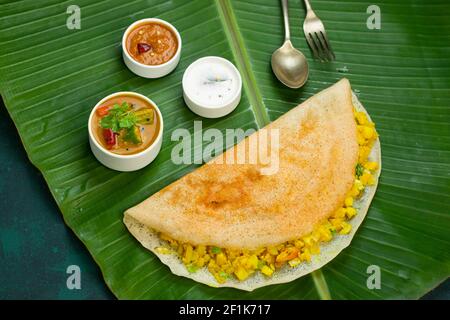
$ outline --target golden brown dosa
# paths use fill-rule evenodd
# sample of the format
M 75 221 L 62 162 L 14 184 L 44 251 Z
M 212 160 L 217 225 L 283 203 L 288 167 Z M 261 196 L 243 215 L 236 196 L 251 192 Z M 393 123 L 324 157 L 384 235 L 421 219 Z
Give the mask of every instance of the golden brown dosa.
M 260 164 L 218 164 L 219 157 L 168 186 L 136 206 L 125 212 L 142 223 L 175 239 L 196 245 L 205 244 L 228 248 L 250 249 L 277 244 L 297 238 L 310 232 L 316 224 L 326 218 L 342 204 L 346 194 L 353 184 L 355 166 L 357 162 L 358 150 L 356 124 L 354 119 L 351 88 L 348 80 L 344 79 L 331 87 L 321 92 L 287 113 L 266 127 L 266 129 L 279 129 L 279 171 L 272 175 L 261 175 L 261 170 L 264 166 Z M 226 153 L 245 152 L 246 148 L 240 148 L 239 144 L 234 148 L 229 149 Z
M 175 239 L 193 244 L 215 245 L 220 247 L 253 248 L 282 243 L 302 236 L 311 231 L 315 224 L 326 218 L 343 203 L 345 195 L 352 185 L 358 149 L 353 108 L 368 114 L 351 91 L 349 81 L 343 78 L 338 83 L 310 98 L 265 128 L 280 128 L 280 161 L 279 172 L 273 175 L 260 175 L 261 165 L 236 165 L 218 164 L 221 156 L 170 185 L 141 203 L 125 212 L 124 222 L 131 233 L 148 249 L 155 253 L 164 264 L 168 265 L 173 273 L 216 287 L 233 287 L 250 291 L 256 288 L 272 284 L 288 282 L 318 269 L 331 260 L 348 245 L 365 216 L 375 193 L 381 168 L 381 151 L 378 139 L 373 147 L 369 159 L 379 163 L 380 168 L 374 175 L 375 185 L 367 187 L 362 197 L 355 201 L 354 205 L 359 214 L 350 221 L 352 229 L 349 235 L 336 235 L 332 241 L 322 245 L 320 255 L 313 255 L 311 263 L 304 263 L 295 268 L 284 267 L 269 278 L 257 273 L 245 281 L 231 280 L 219 285 L 205 267 L 194 273 L 188 272 L 176 254 L 162 254 L 154 249 L 165 245 L 156 232 L 164 232 Z M 246 148 L 238 148 L 244 141 L 225 152 L 239 153 Z

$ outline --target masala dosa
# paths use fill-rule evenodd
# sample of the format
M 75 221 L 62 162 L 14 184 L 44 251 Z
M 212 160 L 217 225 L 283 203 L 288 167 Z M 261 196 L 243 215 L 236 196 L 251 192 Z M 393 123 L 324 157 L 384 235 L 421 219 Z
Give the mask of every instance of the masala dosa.
M 334 85 L 317 94 L 268 125 L 265 129 L 279 129 L 279 171 L 272 175 L 262 175 L 263 164 L 226 164 L 221 161 L 230 152 L 237 154 L 246 150 L 243 146 L 251 136 L 216 158 L 153 195 L 146 200 L 125 212 L 124 221 L 131 233 L 147 248 L 155 252 L 162 261 L 170 267 L 173 273 L 191 278 L 199 282 L 217 286 L 230 286 L 247 290 L 270 284 L 290 281 L 318 268 L 332 259 L 349 244 L 354 233 L 364 217 L 376 188 L 376 184 L 368 189 L 358 201 L 358 215 L 350 221 L 353 227 L 350 235 L 337 237 L 325 245 L 319 254 L 310 262 L 294 269 L 285 268 L 270 278 L 257 275 L 242 282 L 232 280 L 220 285 L 214 283 L 214 278 L 205 270 L 189 273 L 176 255 L 160 254 L 154 250 L 163 243 L 157 233 L 163 233 L 178 241 L 198 245 L 206 245 L 226 248 L 254 250 L 258 248 L 278 245 L 311 232 L 316 225 L 331 215 L 343 202 L 355 179 L 355 166 L 358 160 L 357 130 L 354 115 L 354 108 L 365 111 L 352 93 L 349 81 L 344 78 Z M 380 164 L 380 147 L 378 139 L 369 156 Z M 379 169 L 375 178 L 378 180 Z

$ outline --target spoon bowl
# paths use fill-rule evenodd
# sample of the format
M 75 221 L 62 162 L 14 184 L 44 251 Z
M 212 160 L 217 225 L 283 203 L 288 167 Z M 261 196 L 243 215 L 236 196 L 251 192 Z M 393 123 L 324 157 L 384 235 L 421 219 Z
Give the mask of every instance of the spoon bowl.
M 306 58 L 300 51 L 294 48 L 290 40 L 290 32 L 288 10 L 288 0 L 281 0 L 284 23 L 285 35 L 285 41 L 283 45 L 272 54 L 271 63 L 273 72 L 281 83 L 291 88 L 299 88 L 304 85 L 308 77 L 309 70 Z
M 283 45 L 272 54 L 271 62 L 272 70 L 280 82 L 291 88 L 299 88 L 304 85 L 308 78 L 309 70 L 307 61 L 305 57 L 301 52 L 294 48 L 290 40 L 287 40 Z

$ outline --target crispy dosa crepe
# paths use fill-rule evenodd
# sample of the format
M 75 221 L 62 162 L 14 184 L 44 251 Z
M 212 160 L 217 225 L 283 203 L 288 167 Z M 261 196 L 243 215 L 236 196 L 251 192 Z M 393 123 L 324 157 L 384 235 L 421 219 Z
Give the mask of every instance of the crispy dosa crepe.
M 168 186 L 141 203 L 125 212 L 124 222 L 132 234 L 147 248 L 153 251 L 175 274 L 188 277 L 200 282 L 215 286 L 229 286 L 247 290 L 271 284 L 290 281 L 319 268 L 332 259 L 349 244 L 357 228 L 363 220 L 375 191 L 379 172 L 375 176 L 376 181 L 353 206 L 358 209 L 358 215 L 350 222 L 353 228 L 349 235 L 338 236 L 321 248 L 321 253 L 313 257 L 312 261 L 293 268 L 286 267 L 276 271 L 270 279 L 258 273 L 244 281 L 231 280 L 219 285 L 205 268 L 190 274 L 176 254 L 160 254 L 154 249 L 164 245 L 157 233 L 163 233 L 178 241 L 195 245 L 212 245 L 222 248 L 245 249 L 251 250 L 263 247 L 274 246 L 298 238 L 311 232 L 315 226 L 328 217 L 341 206 L 355 179 L 355 167 L 358 160 L 357 131 L 353 108 L 365 111 L 351 91 L 348 79 L 343 79 L 331 87 L 312 97 L 267 126 L 266 130 L 279 130 L 279 143 L 271 152 L 279 152 L 279 167 L 276 173 L 268 175 L 263 174 L 266 164 L 228 164 L 223 161 L 230 153 L 238 157 L 241 153 L 258 153 L 257 146 L 249 144 L 249 140 L 257 138 L 264 130 L 259 131 L 203 166 Z M 369 157 L 380 164 L 380 147 L 377 139 Z

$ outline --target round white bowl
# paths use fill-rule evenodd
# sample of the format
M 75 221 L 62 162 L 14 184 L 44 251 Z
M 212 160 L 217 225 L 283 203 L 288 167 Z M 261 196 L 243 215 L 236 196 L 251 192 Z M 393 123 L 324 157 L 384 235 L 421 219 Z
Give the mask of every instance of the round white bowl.
M 183 92 L 183 96 L 186 104 L 190 110 L 199 115 L 206 118 L 217 118 L 222 117 L 232 112 L 238 105 L 241 99 L 242 83 L 242 78 L 237 68 L 228 60 L 224 58 L 215 56 L 207 56 L 199 59 L 190 64 L 184 73 L 182 81 Z M 214 63 L 224 65 L 232 73 L 237 82 L 237 90 L 229 100 L 221 104 L 209 105 L 196 100 L 189 91 L 188 80 L 189 73 L 195 68 L 203 64 L 207 64 L 209 63 Z
M 179 62 L 181 54 L 182 43 L 180 34 L 174 26 L 166 21 L 156 18 L 148 18 L 146 19 L 142 19 L 135 22 L 128 27 L 124 33 L 122 40 L 122 51 L 123 59 L 127 67 L 134 73 L 139 76 L 147 78 L 159 78 L 164 76 L 168 74 L 175 69 Z M 129 34 L 136 26 L 142 24 L 149 23 L 151 22 L 158 23 L 163 25 L 167 27 L 173 31 L 176 36 L 178 43 L 178 47 L 176 52 L 174 56 L 168 61 L 162 64 L 158 65 L 149 65 L 143 64 L 139 62 L 132 58 L 127 49 L 126 44 L 126 40 Z
M 133 171 L 141 169 L 151 163 L 156 157 L 161 149 L 163 130 L 163 120 L 161 112 L 155 103 L 150 99 L 143 95 L 133 92 L 118 92 L 107 96 L 98 102 L 92 110 L 88 122 L 88 126 L 90 147 L 97 160 L 105 166 L 111 169 L 119 171 Z M 160 129 L 157 137 L 153 143 L 147 148 L 139 153 L 128 155 L 119 155 L 112 152 L 103 147 L 96 139 L 92 131 L 92 117 L 94 116 L 96 109 L 106 101 L 114 97 L 123 95 L 134 96 L 150 103 L 153 105 L 155 109 L 160 122 Z

